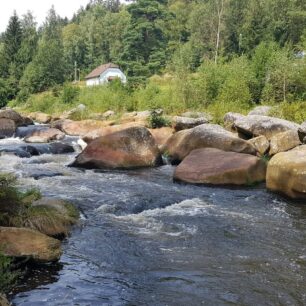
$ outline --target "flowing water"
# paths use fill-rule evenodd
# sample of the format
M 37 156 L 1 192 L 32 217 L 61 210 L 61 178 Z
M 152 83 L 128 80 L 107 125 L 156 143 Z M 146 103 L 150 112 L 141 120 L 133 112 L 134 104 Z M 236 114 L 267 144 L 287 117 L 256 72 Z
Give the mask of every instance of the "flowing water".
M 33 268 L 32 272 L 16 290 L 13 300 L 14 305 L 31 306 L 98 305 L 211 305 L 306 305 L 306 207 L 288 202 L 281 198 L 265 191 L 264 186 L 246 189 L 211 188 L 172 183 L 173 167 L 168 165 L 159 168 L 128 171 L 103 171 L 83 170 L 67 167 L 77 153 L 60 155 L 46 154 L 23 158 L 8 153 L 0 155 L 0 170 L 17 173 L 21 188 L 38 187 L 44 195 L 72 200 L 82 212 L 82 220 L 63 244 L 64 253 L 59 263 Z M 0 140 L 0 148 L 9 146 L 14 148 L 23 145 L 21 139 Z

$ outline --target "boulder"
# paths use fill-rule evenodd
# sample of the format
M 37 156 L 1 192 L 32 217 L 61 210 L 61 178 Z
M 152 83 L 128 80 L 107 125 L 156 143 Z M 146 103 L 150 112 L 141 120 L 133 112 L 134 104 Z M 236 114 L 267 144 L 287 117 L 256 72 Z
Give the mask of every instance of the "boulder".
M 22 126 L 25 126 L 34 125 L 34 121 L 30 118 L 28 117 L 24 117 L 22 118 L 23 120 Z
M 104 127 L 111 125 L 113 122 L 94 120 L 84 120 L 80 121 L 64 120 L 58 120 L 60 121 L 55 121 L 52 125 L 53 128 L 57 128 L 59 129 L 66 134 L 72 136 L 83 136 L 90 132 L 98 129 Z
M 76 166 L 88 168 L 117 169 L 126 169 L 155 166 L 161 164 L 161 157 L 160 152 L 149 130 L 143 127 L 133 127 L 121 131 L 100 137 L 92 141 L 76 159 L 72 166 Z
M 0 138 L 12 137 L 14 135 L 17 128 L 16 124 L 13 120 L 5 118 L 0 118 Z
M 256 154 L 256 151 L 254 147 L 246 141 L 237 137 L 235 134 L 226 130 L 219 125 L 211 124 L 204 124 L 199 126 L 192 129 L 184 130 L 176 133 L 170 138 L 162 149 L 162 152 L 170 157 L 170 158 L 174 163 L 182 160 L 192 151 L 196 149 L 205 148 L 216 148 L 225 151 L 231 151 L 241 153 Z
M 61 140 L 65 138 L 65 134 L 59 130 L 54 128 L 47 128 L 49 129 L 41 130 L 37 130 L 35 131 L 25 138 L 25 142 L 30 143 L 45 143 L 50 142 L 56 140 Z
M 1 118 L 12 120 L 15 124 L 16 126 L 20 126 L 24 124 L 24 120 L 22 116 L 18 113 L 12 109 L 10 108 L 2 108 L 0 111 L 0 118 L 3 119 Z
M 172 119 L 172 127 L 177 131 L 193 128 L 195 127 L 209 122 L 209 120 L 208 119 L 204 117 L 198 118 L 192 118 L 186 117 L 174 116 Z
M 62 236 L 66 236 L 69 232 L 72 225 L 76 224 L 79 217 L 79 213 L 73 205 L 63 200 L 51 198 L 43 198 L 34 202 L 30 208 L 25 224 L 25 226 L 30 228 L 35 229 L 46 235 L 54 237 Z
M 270 147 L 270 143 L 269 142 L 265 136 L 259 136 L 254 138 L 253 138 L 247 141 L 256 149 L 256 150 L 260 156 L 261 156 L 265 155 L 268 151 Z
M 181 117 L 194 118 L 205 118 L 207 122 L 211 121 L 212 120 L 212 116 L 209 114 L 202 112 L 198 112 L 188 111 L 181 114 Z
M 170 137 L 174 134 L 174 130 L 172 128 L 168 127 L 161 127 L 163 128 L 151 129 L 150 128 L 150 133 L 151 133 L 156 143 L 159 147 L 161 147 L 166 144 L 166 143 Z
M 233 152 L 226 152 L 221 150 L 210 148 L 202 149 L 193 150 L 182 162 L 176 169 L 174 175 L 174 180 L 195 184 L 229 185 L 248 185 L 264 181 L 266 174 L 266 165 L 264 161 L 257 157 L 251 155 Z
M 241 117 L 235 120 L 234 125 L 238 132 L 250 137 L 256 137 L 262 135 L 266 137 L 269 140 L 275 135 L 289 130 L 298 131 L 300 126 L 298 124 L 285 120 L 277 118 L 265 116 L 256 115 L 247 116 Z
M 23 228 L 4 227 L 0 227 L 0 242 L 1 250 L 4 255 L 14 257 L 29 257 L 39 262 L 50 262 L 55 261 L 59 259 L 61 255 L 61 246 L 60 241 L 53 238 L 47 236 L 37 231 L 29 229 Z
M 227 130 L 232 131 L 236 131 L 234 124 L 236 120 L 241 119 L 239 118 L 244 118 L 245 116 L 239 113 L 229 112 L 230 113 L 226 113 L 223 120 L 224 120 L 224 126 Z
M 79 104 L 78 106 L 70 110 L 63 113 L 60 117 L 62 119 L 69 119 L 74 117 L 72 116 L 76 116 L 75 115 L 86 111 L 86 106 L 83 104 Z
M 87 143 L 89 143 L 93 140 L 100 137 L 117 132 L 124 130 L 131 127 L 137 127 L 144 126 L 146 125 L 142 122 L 128 122 L 130 123 L 121 124 L 110 126 L 104 127 L 90 131 L 81 138 Z
M 276 154 L 270 161 L 268 165 L 267 172 L 267 188 L 272 191 L 276 192 L 281 193 L 293 199 L 306 199 L 306 145 L 297 148 L 289 151 Z
M 51 122 L 52 118 L 51 115 L 49 115 L 45 113 L 39 112 L 34 112 L 36 113 L 31 113 L 30 112 L 29 117 L 32 119 L 36 122 L 43 124 L 47 124 Z
M 272 108 L 271 106 L 259 106 L 255 107 L 252 111 L 250 111 L 248 115 L 254 115 L 269 116 L 270 112 L 271 112 Z
M 63 154 L 74 153 L 75 151 L 74 147 L 72 145 L 65 143 L 57 142 L 52 143 L 48 144 L 48 149 L 47 147 L 48 152 L 38 152 L 41 154 L 47 153 L 52 154 Z
M 0 293 L 0 306 L 9 306 L 11 305 L 4 294 Z
M 300 140 L 302 143 L 306 143 L 306 121 L 302 123 L 298 131 L 298 133 Z
M 103 116 L 106 120 L 107 119 L 111 117 L 115 116 L 115 112 L 111 110 L 109 110 L 105 112 L 104 111 Z
M 285 132 L 277 134 L 272 137 L 271 136 L 269 155 L 271 156 L 281 152 L 284 152 L 292 149 L 302 144 L 301 143 L 297 131 L 291 130 Z

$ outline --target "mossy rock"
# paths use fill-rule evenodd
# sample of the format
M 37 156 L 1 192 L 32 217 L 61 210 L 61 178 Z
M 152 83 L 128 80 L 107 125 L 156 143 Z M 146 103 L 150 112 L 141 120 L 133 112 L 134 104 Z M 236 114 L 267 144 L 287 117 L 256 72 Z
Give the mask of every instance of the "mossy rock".
M 36 201 L 29 207 L 23 220 L 24 226 L 30 228 L 35 229 L 49 236 L 56 237 L 66 236 L 68 235 L 72 225 L 76 224 L 79 218 L 79 213 L 77 209 L 70 203 L 63 200 L 57 199 L 47 198 L 43 198 L 37 201 Z

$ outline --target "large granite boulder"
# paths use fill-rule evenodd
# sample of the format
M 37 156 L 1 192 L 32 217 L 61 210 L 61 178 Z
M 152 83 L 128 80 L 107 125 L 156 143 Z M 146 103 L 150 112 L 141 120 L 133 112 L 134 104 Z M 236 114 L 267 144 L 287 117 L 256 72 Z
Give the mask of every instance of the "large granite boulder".
M 47 236 L 37 231 L 29 229 L 23 228 L 4 227 L 0 227 L 0 248 L 4 255 L 14 257 L 29 257 L 36 261 L 41 262 L 50 262 L 55 261 L 59 259 L 61 255 L 61 245 L 60 241 L 53 238 Z
M 128 128 L 135 127 L 139 127 L 144 126 L 144 124 L 140 122 L 129 122 L 129 123 L 113 125 L 111 126 L 107 126 L 97 129 L 91 131 L 84 135 L 82 138 L 86 143 L 90 143 L 93 140 L 100 137 L 127 129 Z
M 179 116 L 174 116 L 172 119 L 172 127 L 177 131 L 193 128 L 195 127 L 209 122 L 209 120 L 208 119 L 204 117 L 196 118 L 183 117 Z
M 181 161 L 192 151 L 196 149 L 203 148 L 216 148 L 225 151 L 231 151 L 241 153 L 256 154 L 256 151 L 254 147 L 246 141 L 237 137 L 235 134 L 226 130 L 219 125 L 211 124 L 204 124 L 199 126 L 192 129 L 184 130 L 176 133 L 171 137 L 169 139 L 165 145 L 163 146 L 162 151 L 165 155 L 169 156 L 171 160 L 175 163 Z
M 170 137 L 174 134 L 174 130 L 172 128 L 168 127 L 161 127 L 163 128 L 151 129 L 150 128 L 150 132 L 159 148 L 160 147 L 161 147 L 166 144 L 166 143 Z
M 15 122 L 13 120 L 5 118 L 0 118 L 0 138 L 5 138 L 14 136 L 15 132 L 16 132 L 17 126 Z
M 56 140 L 61 140 L 65 138 L 65 134 L 59 130 L 54 128 L 47 128 L 49 129 L 38 130 L 34 131 L 23 140 L 28 143 L 45 143 L 50 142 Z
M 24 123 L 24 118 L 18 113 L 12 109 L 10 108 L 3 108 L 1 109 L 0 110 L 0 118 L 3 118 L 11 120 L 17 125 L 15 126 L 22 126 Z
M 302 123 L 298 131 L 298 134 L 301 142 L 306 143 L 306 121 Z
M 272 117 L 256 115 L 252 115 L 250 116 L 246 116 L 238 118 L 234 121 L 234 125 L 238 132 L 250 137 L 256 137 L 262 135 L 266 137 L 269 140 L 275 135 L 289 130 L 298 131 L 300 126 L 298 124 L 282 119 Z
M 270 112 L 271 112 L 272 108 L 271 106 L 258 106 L 253 109 L 253 110 L 248 113 L 248 115 L 254 115 L 269 116 Z
M 287 151 L 301 145 L 301 142 L 298 135 L 297 131 L 292 130 L 288 130 L 288 131 L 281 133 L 279 133 L 271 137 L 269 154 L 270 156 L 274 155 L 278 153 Z
M 33 112 L 35 113 L 31 113 L 30 112 L 29 117 L 32 119 L 36 122 L 43 124 L 47 124 L 51 122 L 52 118 L 52 116 L 48 114 L 41 112 Z
M 83 136 L 90 132 L 110 125 L 114 123 L 113 122 L 94 120 L 90 120 L 74 121 L 67 119 L 63 119 L 65 120 L 60 120 L 53 122 L 51 126 L 60 130 L 66 134 L 72 136 Z
M 267 174 L 267 187 L 269 190 L 281 193 L 291 198 L 296 199 L 306 199 L 306 145 L 297 148 L 289 151 L 276 154 L 270 161 L 268 165 Z
M 189 183 L 198 184 L 227 185 L 248 185 L 263 181 L 265 180 L 266 172 L 266 165 L 264 161 L 257 157 L 251 155 L 233 152 L 227 152 L 211 148 L 207 148 L 205 149 L 201 149 L 193 150 L 182 162 L 176 169 L 174 176 L 175 180 Z
M 181 117 L 196 118 L 205 118 L 207 122 L 211 121 L 212 120 L 212 116 L 208 113 L 192 111 L 188 111 L 181 114 Z
M 258 153 L 257 155 L 262 156 L 264 156 L 268 151 L 270 147 L 270 143 L 265 136 L 260 136 L 253 138 L 249 140 L 248 139 L 248 144 L 249 143 L 254 146 L 254 147 Z
M 224 127 L 230 131 L 235 132 L 236 130 L 234 125 L 236 120 L 240 119 L 245 117 L 245 116 L 239 113 L 229 112 L 225 114 L 223 119 L 224 121 Z
M 90 168 L 123 169 L 128 169 L 144 167 L 152 167 L 161 164 L 161 157 L 160 152 L 149 130 L 143 127 L 134 127 L 104 136 L 93 140 L 77 158 L 73 164 L 74 166 Z

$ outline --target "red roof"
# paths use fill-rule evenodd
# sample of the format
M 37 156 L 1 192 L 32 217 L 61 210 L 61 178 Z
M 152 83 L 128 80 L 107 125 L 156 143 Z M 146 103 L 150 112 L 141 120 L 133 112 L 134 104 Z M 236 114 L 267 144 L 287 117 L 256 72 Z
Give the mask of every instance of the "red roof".
M 108 69 L 113 68 L 119 68 L 119 66 L 115 64 L 111 63 L 107 63 L 100 66 L 95 69 L 89 74 L 84 78 L 86 79 L 90 79 L 98 77 Z

